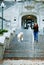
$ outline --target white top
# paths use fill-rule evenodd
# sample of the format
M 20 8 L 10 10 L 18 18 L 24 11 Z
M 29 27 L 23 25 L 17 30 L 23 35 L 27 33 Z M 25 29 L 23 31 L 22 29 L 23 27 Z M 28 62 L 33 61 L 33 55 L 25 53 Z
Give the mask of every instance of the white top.
M 0 43 L 2 43 L 3 45 L 5 38 L 4 34 L 3 36 L 0 36 Z
M 34 42 L 34 38 L 33 31 L 30 26 L 29 29 L 27 31 L 29 35 L 30 36 L 32 37 L 29 37 L 33 39 L 31 39 L 32 41 L 33 44 Z

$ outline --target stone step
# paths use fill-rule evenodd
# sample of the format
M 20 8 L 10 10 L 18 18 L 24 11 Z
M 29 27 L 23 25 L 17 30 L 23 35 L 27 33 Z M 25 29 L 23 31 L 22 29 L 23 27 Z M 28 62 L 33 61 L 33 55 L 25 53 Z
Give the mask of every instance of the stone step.
M 33 45 L 33 49 L 31 43 L 29 46 L 29 43 L 23 43 L 25 44 L 21 43 L 23 44 L 19 43 L 21 44 L 15 44 L 15 46 L 12 46 L 15 48 L 10 48 L 5 50 L 4 58 L 5 56 L 5 58 L 8 57 L 32 57 L 30 58 L 37 57 L 44 57 L 44 48 L 43 50 L 44 47 L 39 46 L 39 43 L 34 43 Z M 44 45 L 43 44 L 43 46 L 44 46 Z
M 32 50 L 6 50 L 4 56 L 5 57 L 33 57 L 31 58 L 36 57 L 44 57 L 44 51 L 38 50 L 40 51 Z
M 28 52 L 22 53 L 17 52 L 19 53 L 14 52 L 16 53 L 7 53 L 3 56 L 6 57 L 33 57 L 32 53 L 26 53 Z
M 7 57 L 5 58 L 10 57 L 27 57 L 32 58 L 36 57 L 40 58 L 43 57 L 44 59 L 44 54 L 43 53 L 41 54 L 37 53 L 37 54 L 32 53 L 34 54 L 30 53 L 14 53 L 16 54 L 12 53 L 11 54 L 9 53 L 8 53 L 4 55 L 4 58 Z

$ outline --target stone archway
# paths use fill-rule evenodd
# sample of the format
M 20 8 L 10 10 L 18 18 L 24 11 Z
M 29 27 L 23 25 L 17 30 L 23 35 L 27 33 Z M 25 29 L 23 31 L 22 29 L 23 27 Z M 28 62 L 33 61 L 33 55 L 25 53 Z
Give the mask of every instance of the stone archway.
M 32 29 L 34 23 L 37 22 L 37 17 L 34 15 L 25 15 L 21 17 L 23 18 L 20 20 L 22 20 L 21 23 L 21 27 L 25 29 L 28 29 L 30 25 Z

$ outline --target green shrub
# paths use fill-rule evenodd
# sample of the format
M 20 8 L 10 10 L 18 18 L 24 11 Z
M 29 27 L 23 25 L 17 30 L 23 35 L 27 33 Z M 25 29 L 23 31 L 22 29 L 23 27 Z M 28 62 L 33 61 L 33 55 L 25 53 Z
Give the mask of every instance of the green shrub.
M 4 30 L 0 29 L 0 34 L 3 34 L 4 32 L 8 32 L 8 30 L 2 29 Z
M 2 30 L 0 30 L 0 34 L 3 34 Z
M 3 29 L 2 32 L 8 32 L 8 30 Z

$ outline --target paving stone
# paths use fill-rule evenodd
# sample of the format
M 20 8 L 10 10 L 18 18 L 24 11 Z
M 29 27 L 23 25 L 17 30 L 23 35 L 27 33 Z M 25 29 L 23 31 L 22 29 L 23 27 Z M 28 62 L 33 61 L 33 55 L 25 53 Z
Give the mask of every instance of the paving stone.
M 3 65 L 44 65 L 44 61 L 38 60 L 5 60 L 4 62 L 3 60 Z

